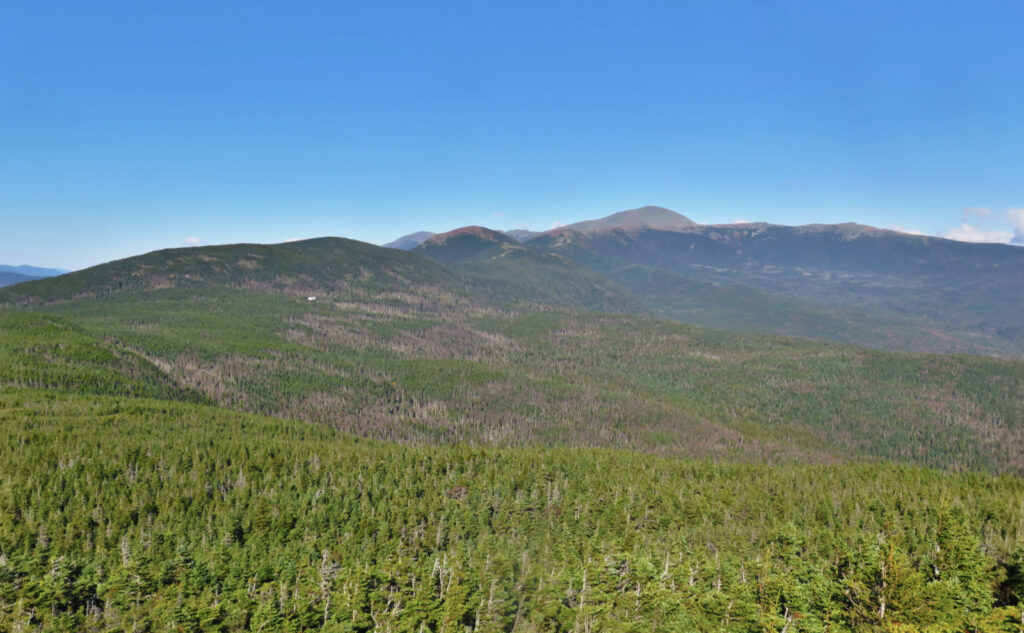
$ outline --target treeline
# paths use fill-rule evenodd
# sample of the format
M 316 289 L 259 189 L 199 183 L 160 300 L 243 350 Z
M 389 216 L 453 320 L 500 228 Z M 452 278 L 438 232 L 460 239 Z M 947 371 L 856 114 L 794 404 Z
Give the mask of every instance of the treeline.
M 873 631 L 1017 631 L 1024 625 L 1024 480 L 884 465 L 825 466 L 727 464 L 683 461 L 609 450 L 397 446 L 347 437 L 321 425 L 261 418 L 185 403 L 14 390 L 0 396 L 0 630 L 35 631 Z

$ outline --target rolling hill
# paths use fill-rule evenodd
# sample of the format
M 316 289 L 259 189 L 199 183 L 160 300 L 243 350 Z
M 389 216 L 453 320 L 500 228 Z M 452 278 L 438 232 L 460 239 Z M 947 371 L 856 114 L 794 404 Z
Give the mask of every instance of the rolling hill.
M 0 287 L 8 286 L 41 278 L 39 277 L 26 275 L 12 272 L 0 271 Z
M 383 245 L 385 248 L 393 248 L 403 250 L 411 250 L 435 234 L 428 231 L 420 231 L 403 236 Z
M 445 268 L 398 250 L 382 248 L 343 238 L 322 238 L 274 245 L 244 244 L 162 250 L 105 264 L 6 290 L 0 297 L 0 303 L 40 304 L 58 301 L 116 296 L 167 288 L 195 288 L 228 287 L 272 292 L 295 297 L 356 288 L 368 291 L 412 284 L 423 286 L 450 283 L 453 277 Z

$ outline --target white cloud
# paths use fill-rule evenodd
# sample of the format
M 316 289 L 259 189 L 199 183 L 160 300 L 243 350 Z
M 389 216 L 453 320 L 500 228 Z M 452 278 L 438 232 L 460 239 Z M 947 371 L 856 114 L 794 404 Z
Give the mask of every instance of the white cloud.
M 555 229 L 566 226 L 566 224 L 562 222 L 556 221 L 552 223 L 551 229 Z
M 751 222 L 750 220 L 744 219 L 735 219 L 731 221 L 731 224 L 750 224 Z
M 1008 243 L 1014 238 L 1013 234 L 1007 231 L 980 229 L 965 223 L 958 227 L 947 231 L 942 237 L 959 241 L 981 243 Z
M 285 239 L 283 243 L 291 243 L 301 241 L 307 238 L 287 238 L 289 239 Z
M 195 246 L 201 244 L 201 239 L 198 237 L 191 236 L 193 237 L 187 237 L 184 242 L 187 245 Z
M 1024 233 L 1024 208 L 1012 208 L 1007 211 L 1007 216 L 1011 225 L 1018 234 Z
M 1011 225 L 1015 231 L 1011 243 L 1024 245 L 1024 208 L 1012 208 L 1007 211 L 1007 216 Z

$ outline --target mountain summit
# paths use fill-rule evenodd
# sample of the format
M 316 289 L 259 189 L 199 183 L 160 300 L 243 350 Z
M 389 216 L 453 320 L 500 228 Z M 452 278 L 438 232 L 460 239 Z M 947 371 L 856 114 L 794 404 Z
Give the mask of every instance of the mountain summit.
M 428 231 L 420 231 L 400 237 L 391 242 L 381 245 L 386 248 L 393 248 L 403 250 L 411 250 L 436 234 Z
M 501 232 L 478 226 L 468 226 L 444 233 L 434 235 L 412 250 L 441 262 L 450 262 L 489 258 L 500 254 L 510 248 L 521 248 L 516 239 Z
M 654 206 L 645 206 L 640 208 L 619 212 L 599 219 L 579 222 L 562 227 L 558 230 L 567 229 L 582 232 L 598 232 L 615 229 L 633 230 L 637 229 L 678 230 L 699 226 L 687 217 L 676 212 L 662 207 Z

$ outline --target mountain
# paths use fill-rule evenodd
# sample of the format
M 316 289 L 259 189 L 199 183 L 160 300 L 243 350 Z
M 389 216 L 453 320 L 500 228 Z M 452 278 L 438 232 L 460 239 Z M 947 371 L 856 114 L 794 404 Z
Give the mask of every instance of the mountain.
M 489 258 L 500 255 L 509 250 L 517 250 L 523 248 L 515 238 L 502 232 L 478 226 L 467 226 L 441 234 L 434 235 L 412 250 L 441 262 L 450 262 Z
M 647 313 L 645 307 L 626 290 L 614 282 L 563 256 L 534 249 L 520 243 L 509 233 L 473 226 L 434 236 L 412 251 L 446 264 L 464 280 L 467 290 L 477 296 L 492 301 L 534 306 L 554 306 L 570 309 L 582 309 L 616 313 Z
M 483 262 L 515 252 L 519 258 L 488 263 L 486 278 L 517 285 L 517 278 L 530 278 L 529 289 L 506 287 L 510 297 L 552 297 L 553 268 L 538 277 L 518 269 L 531 257 L 535 266 L 554 254 L 599 274 L 589 282 L 614 290 L 615 301 L 581 301 L 582 276 L 567 286 L 576 289 L 566 306 L 619 306 L 614 311 L 645 313 L 704 326 L 823 339 L 893 350 L 978 353 L 1024 357 L 1024 327 L 1018 317 L 1024 303 L 1024 286 L 1016 273 L 1024 259 L 1024 251 L 1003 245 L 971 244 L 908 234 L 857 224 L 784 226 L 761 223 L 701 225 L 662 207 L 644 207 L 532 235 L 469 226 L 429 238 L 412 250 L 443 263 L 456 264 L 469 274 L 468 262 Z
M 6 272 L 15 273 L 32 277 L 48 277 L 60 275 L 69 272 L 63 269 L 43 268 L 24 265 L 13 266 L 9 265 L 0 265 L 0 272 Z
M 12 272 L 0 271 L 0 287 L 8 286 L 41 278 L 37 276 L 31 276 Z
M 529 246 L 566 256 L 624 285 L 660 315 L 701 324 L 736 326 L 740 329 L 825 338 L 885 348 L 1024 355 L 1024 327 L 1018 318 L 1024 302 L 1024 278 L 1017 272 L 1024 267 L 1024 250 L 1007 245 L 966 243 L 924 236 L 915 236 L 853 224 L 788 227 L 763 224 L 698 226 L 677 230 L 610 230 L 584 233 L 570 230 L 554 230 L 530 240 Z M 760 297 L 752 304 L 741 296 Z M 657 271 L 656 278 L 642 271 Z
M 382 245 L 387 248 L 393 248 L 403 250 L 411 250 L 435 234 L 427 231 L 420 231 L 400 237 L 391 242 Z
M 640 208 L 619 212 L 599 219 L 579 222 L 555 229 L 547 233 L 559 233 L 565 231 L 573 231 L 585 233 L 601 232 L 612 229 L 633 230 L 642 229 L 677 230 L 690 228 L 698 225 L 687 217 L 665 208 L 654 206 L 646 206 Z
M 524 242 L 541 233 L 533 231 L 525 229 L 515 229 L 502 232 L 520 242 Z
M 273 245 L 243 244 L 167 249 L 104 264 L 83 270 L 3 289 L 0 293 L 0 303 L 38 304 L 77 298 L 94 298 L 136 293 L 165 288 L 197 288 L 220 287 L 270 291 L 294 297 L 355 288 L 377 291 L 412 284 L 428 285 L 454 283 L 454 277 L 447 269 L 421 257 L 405 252 L 341 238 L 319 238 Z

